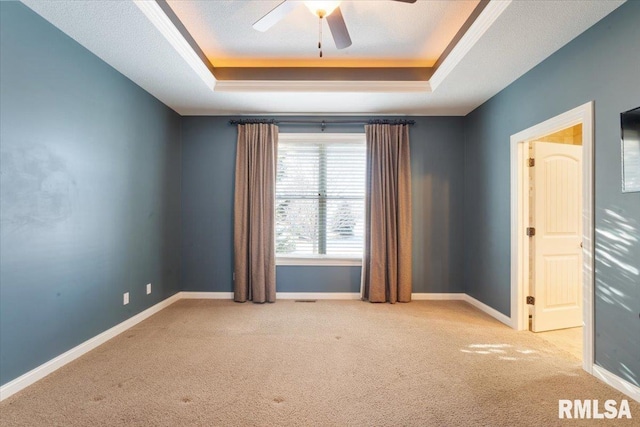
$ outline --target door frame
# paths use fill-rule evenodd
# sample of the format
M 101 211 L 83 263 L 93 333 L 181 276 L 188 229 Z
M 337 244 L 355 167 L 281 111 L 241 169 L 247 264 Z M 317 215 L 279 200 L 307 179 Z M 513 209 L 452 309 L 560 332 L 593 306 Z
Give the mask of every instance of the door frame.
M 582 124 L 582 138 L 583 164 L 582 168 L 583 190 L 582 222 L 583 236 L 583 370 L 593 373 L 594 348 L 593 343 L 594 329 L 593 314 L 594 279 L 593 275 L 594 225 L 594 167 L 593 160 L 594 138 L 593 116 L 594 112 L 594 102 L 592 101 L 512 135 L 510 139 L 511 235 L 511 319 L 512 327 L 517 330 L 528 330 L 529 312 L 526 302 L 526 297 L 528 290 L 529 264 L 529 242 L 525 232 L 528 225 L 529 195 L 528 191 L 529 179 L 529 170 L 526 164 L 529 152 L 525 149 L 526 143 L 575 125 Z

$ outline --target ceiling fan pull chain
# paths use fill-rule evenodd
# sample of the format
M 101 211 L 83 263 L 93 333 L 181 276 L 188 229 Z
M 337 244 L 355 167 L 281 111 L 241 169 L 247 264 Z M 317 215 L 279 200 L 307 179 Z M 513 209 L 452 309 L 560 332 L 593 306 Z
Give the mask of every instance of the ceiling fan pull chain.
M 319 43 L 318 41 L 319 57 L 321 58 L 323 57 L 322 46 L 322 17 L 323 16 L 319 15 Z

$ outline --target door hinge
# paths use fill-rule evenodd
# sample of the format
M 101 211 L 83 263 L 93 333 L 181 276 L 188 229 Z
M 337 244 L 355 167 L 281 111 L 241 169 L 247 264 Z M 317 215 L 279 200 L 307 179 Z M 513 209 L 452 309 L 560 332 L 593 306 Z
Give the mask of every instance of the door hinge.
M 529 158 L 528 161 L 528 167 L 534 167 L 535 165 L 535 158 Z
M 527 227 L 526 230 L 526 234 L 528 237 L 532 237 L 535 236 L 535 227 Z
M 529 305 L 535 305 L 535 297 L 533 296 L 527 296 L 526 299 L 526 303 Z

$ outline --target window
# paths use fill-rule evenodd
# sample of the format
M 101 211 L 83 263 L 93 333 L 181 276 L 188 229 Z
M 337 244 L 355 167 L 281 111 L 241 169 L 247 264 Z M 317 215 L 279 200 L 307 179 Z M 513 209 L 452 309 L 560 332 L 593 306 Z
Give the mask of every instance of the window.
M 364 222 L 365 167 L 365 134 L 279 134 L 276 185 L 276 253 L 279 264 L 299 264 L 360 265 L 363 248 Z

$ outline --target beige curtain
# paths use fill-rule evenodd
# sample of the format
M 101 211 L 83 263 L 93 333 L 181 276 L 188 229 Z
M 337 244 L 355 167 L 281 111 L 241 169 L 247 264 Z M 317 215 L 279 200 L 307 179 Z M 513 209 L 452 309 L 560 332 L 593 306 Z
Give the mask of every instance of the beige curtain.
M 278 126 L 271 124 L 240 124 L 238 130 L 235 183 L 234 218 L 234 300 L 238 302 L 252 301 L 256 303 L 275 302 L 276 293 L 275 284 L 275 246 L 274 231 L 275 181 L 277 154 Z
M 409 140 L 408 125 L 371 124 L 365 126 L 367 150 L 367 173 L 365 207 L 365 247 L 362 272 L 362 298 L 373 302 L 407 302 L 411 301 L 412 283 L 412 246 L 411 191 Z

